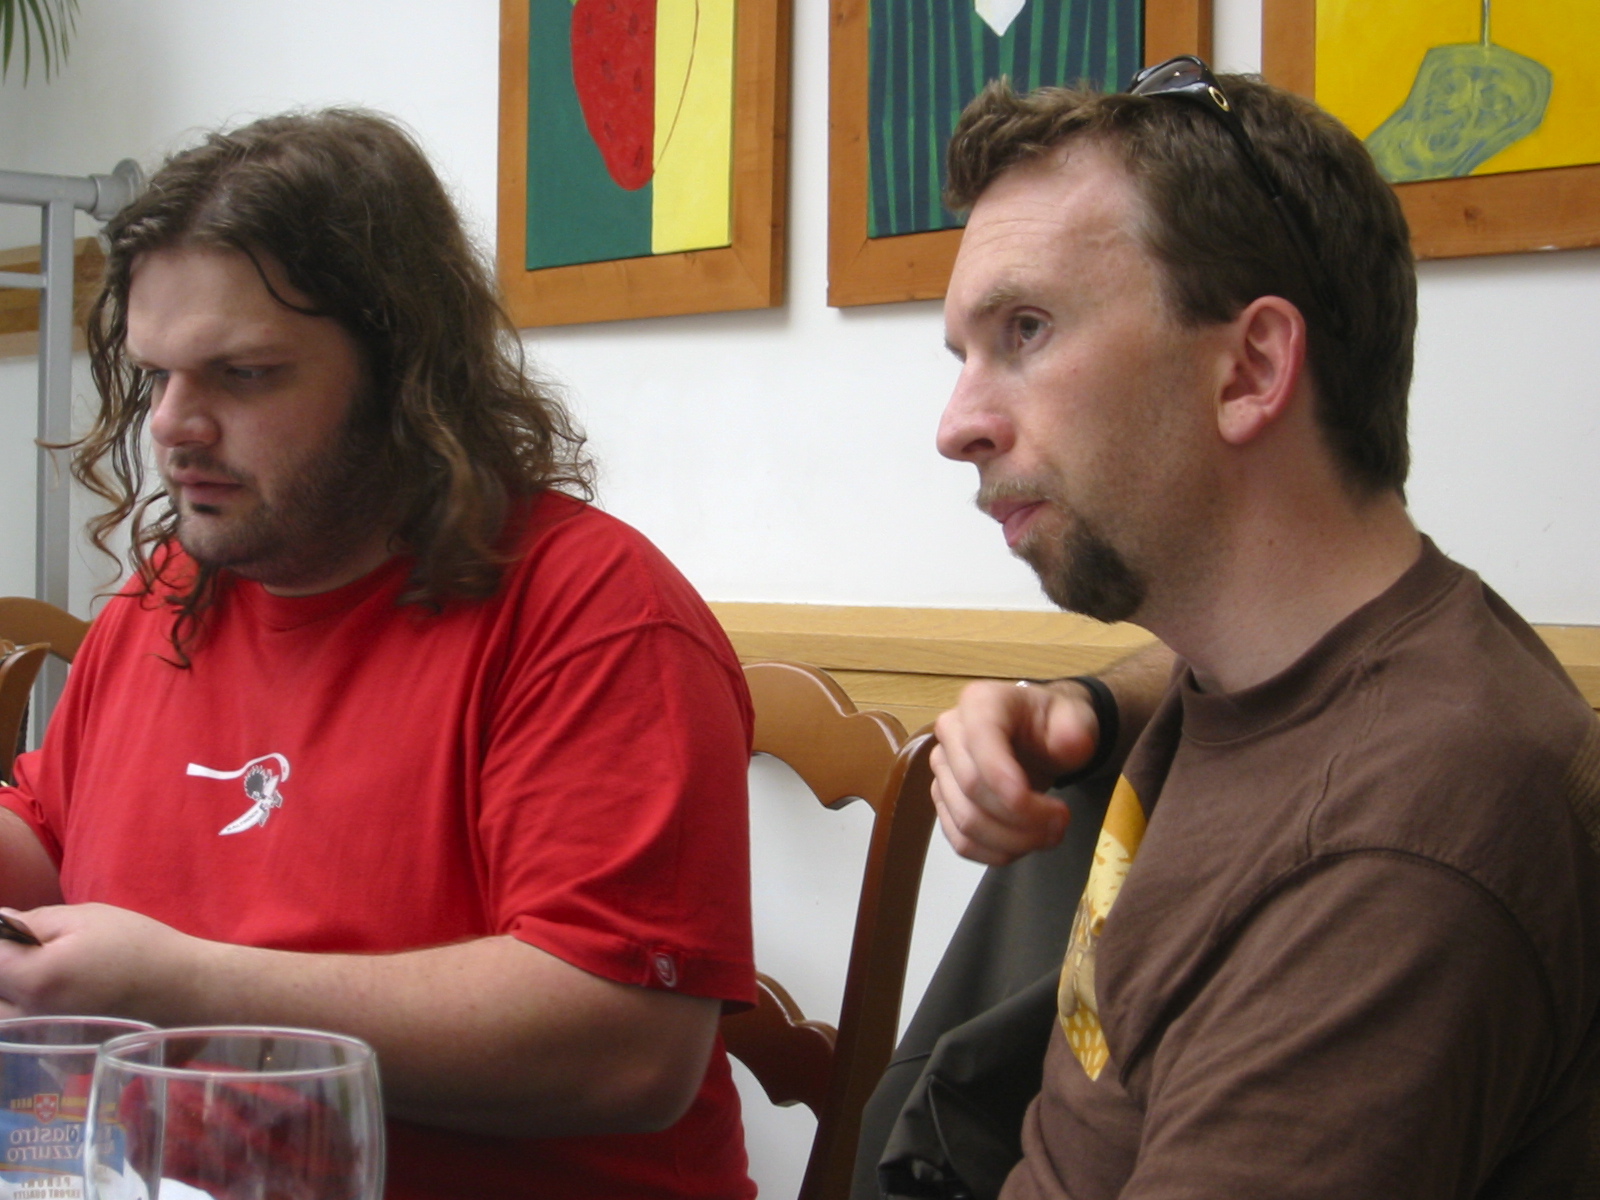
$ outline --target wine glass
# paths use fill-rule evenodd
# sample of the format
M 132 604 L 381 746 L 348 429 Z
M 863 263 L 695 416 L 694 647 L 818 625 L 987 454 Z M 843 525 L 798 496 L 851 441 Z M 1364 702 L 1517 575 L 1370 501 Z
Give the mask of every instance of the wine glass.
M 0 1019 L 0 1195 L 17 1200 L 53 1198 L 82 1200 L 82 1151 L 84 1126 L 90 1082 L 99 1046 L 107 1040 L 131 1032 L 153 1029 L 146 1023 L 122 1019 L 59 1016 Z
M 315 1031 L 258 1027 L 199 1027 L 150 1031 L 119 1037 L 103 1046 L 95 1066 L 84 1172 L 88 1200 L 381 1200 L 384 1172 L 384 1127 L 374 1051 L 359 1039 Z

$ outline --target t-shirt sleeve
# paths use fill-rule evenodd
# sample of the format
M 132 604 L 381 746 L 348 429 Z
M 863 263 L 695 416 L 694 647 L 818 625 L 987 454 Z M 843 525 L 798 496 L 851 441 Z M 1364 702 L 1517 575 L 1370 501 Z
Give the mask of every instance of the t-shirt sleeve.
M 41 748 L 18 756 L 14 764 L 15 787 L 0 785 L 0 805 L 23 818 L 59 869 L 63 861 L 68 797 L 72 784 L 74 763 L 88 727 L 88 696 L 99 665 L 107 626 L 116 623 L 122 614 L 118 606 L 112 606 L 91 626 L 67 676 L 66 685 L 49 720 Z
M 65 854 L 68 801 L 75 779 L 75 767 L 81 750 L 98 728 L 91 723 L 92 699 L 108 655 L 107 648 L 118 644 L 129 619 L 139 611 L 139 601 L 130 596 L 137 583 L 132 579 L 125 584 L 122 593 L 93 620 L 72 662 L 63 690 L 47 724 L 41 748 L 18 756 L 14 765 L 15 787 L 0 786 L 0 806 L 18 814 L 28 825 L 59 869 Z M 100 737 L 116 736 L 99 729 Z
M 478 820 L 494 926 L 597 975 L 622 982 L 745 1003 L 755 999 L 750 924 L 747 776 L 750 746 L 749 709 L 741 672 L 730 652 L 680 623 L 663 619 L 600 634 L 540 667 L 507 680 L 498 696 L 482 772 L 482 800 Z
M 33 773 L 41 757 L 37 754 L 18 756 L 15 769 L 16 786 L 0 785 L 0 807 L 10 811 L 20 817 L 31 830 L 59 869 L 62 857 L 61 846 L 35 788 Z
M 1234 1200 L 1403 1196 L 1412 1198 L 1475 1197 L 1496 1163 L 1513 1147 L 1554 1044 L 1556 1021 L 1549 990 L 1524 934 L 1493 897 L 1460 874 L 1410 856 L 1369 853 L 1330 860 L 1306 871 L 1257 912 L 1195 988 L 1149 1060 L 1147 1077 L 1127 1080 L 1131 1093 L 1146 1092 L 1143 1140 L 1123 1200 L 1225 1197 Z

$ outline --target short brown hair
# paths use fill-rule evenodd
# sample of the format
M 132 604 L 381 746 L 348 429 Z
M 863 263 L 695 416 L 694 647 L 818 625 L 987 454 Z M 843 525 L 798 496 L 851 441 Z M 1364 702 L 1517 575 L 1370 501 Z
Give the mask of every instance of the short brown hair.
M 1004 80 L 990 84 L 966 109 L 950 142 L 947 204 L 965 210 L 1005 170 L 1081 138 L 1103 145 L 1120 157 L 1148 208 L 1140 231 L 1147 248 L 1164 269 L 1169 298 L 1179 319 L 1192 324 L 1228 321 L 1259 295 L 1281 295 L 1299 306 L 1308 325 L 1308 356 L 1320 425 L 1348 483 L 1362 493 L 1403 489 L 1408 471 L 1407 412 L 1416 319 L 1415 268 L 1404 214 L 1361 143 L 1342 124 L 1310 102 L 1246 76 L 1223 75 L 1218 80 L 1308 237 L 1313 262 L 1307 263 L 1222 123 L 1185 100 L 1049 88 L 1019 97 Z
M 360 345 L 371 382 L 366 416 L 382 431 L 380 459 L 371 465 L 391 484 L 399 542 L 416 558 L 406 601 L 440 604 L 449 597 L 486 597 L 497 588 L 506 559 L 501 537 L 513 502 L 550 487 L 589 497 L 593 473 L 579 433 L 556 395 L 528 373 L 519 336 L 501 305 L 490 269 L 474 248 L 443 185 L 412 138 L 391 119 L 358 109 L 332 109 L 268 117 L 230 132 L 217 132 L 165 161 L 142 196 L 106 225 L 106 273 L 88 319 L 89 350 L 102 405 L 91 432 L 74 444 L 73 474 L 109 504 L 109 512 L 90 522 L 91 539 L 104 552 L 114 528 L 133 517 L 131 564 L 150 593 L 170 556 L 156 552 L 176 535 L 176 515 L 160 488 L 148 492 L 140 436 L 150 411 L 151 379 L 126 359 L 127 305 L 137 256 L 173 246 L 225 248 L 277 262 L 289 283 L 312 302 L 311 314 L 335 319 Z M 214 592 L 216 569 L 206 567 L 177 606 L 173 643 L 179 654 Z

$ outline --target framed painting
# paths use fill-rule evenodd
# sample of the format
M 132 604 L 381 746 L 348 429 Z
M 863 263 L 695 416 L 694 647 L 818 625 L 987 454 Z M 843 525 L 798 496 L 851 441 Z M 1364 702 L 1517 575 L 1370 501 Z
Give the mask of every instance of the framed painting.
M 508 309 L 519 328 L 776 306 L 782 298 L 792 0 L 501 0 L 500 97 L 497 271 Z
M 1042 85 L 1086 81 L 1096 86 L 1122 87 L 1140 66 L 1182 53 L 1211 54 L 1212 0 L 833 0 L 830 58 L 829 304 L 838 307 L 943 297 L 960 238 L 959 219 L 942 207 L 943 149 L 958 113 L 988 79 L 1007 74 L 1019 91 Z
M 1403 203 L 1417 256 L 1424 259 L 1600 246 L 1600 126 L 1593 118 L 1600 101 L 1600 9 L 1590 0 L 1266 0 L 1263 15 L 1263 70 L 1269 80 L 1316 100 L 1363 138 Z

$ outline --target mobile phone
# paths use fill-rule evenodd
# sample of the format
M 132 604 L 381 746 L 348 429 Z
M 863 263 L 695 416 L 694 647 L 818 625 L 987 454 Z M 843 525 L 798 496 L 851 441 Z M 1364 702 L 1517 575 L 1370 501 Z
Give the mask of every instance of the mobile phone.
M 37 946 L 42 944 L 35 934 L 18 918 L 10 917 L 0 914 L 0 938 L 26 945 Z

